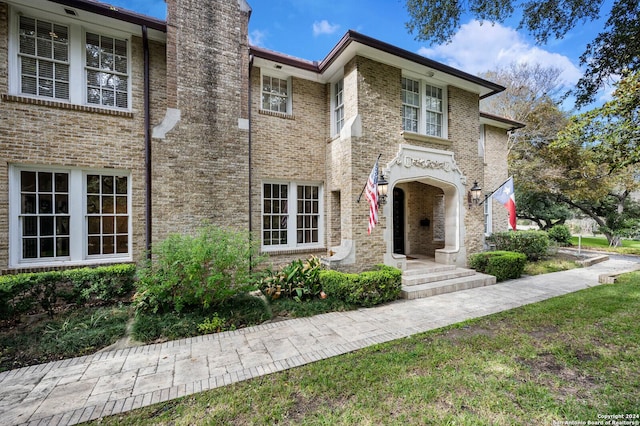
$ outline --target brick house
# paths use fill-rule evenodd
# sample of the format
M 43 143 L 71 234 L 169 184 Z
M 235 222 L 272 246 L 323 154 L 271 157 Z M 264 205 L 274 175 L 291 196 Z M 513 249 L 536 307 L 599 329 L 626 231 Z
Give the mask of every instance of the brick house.
M 316 254 L 340 270 L 363 270 L 379 262 L 404 267 L 407 255 L 426 255 L 441 263 L 464 265 L 468 254 L 482 250 L 485 232 L 508 226 L 505 210 L 487 202 L 484 208 L 470 202 L 469 191 L 474 182 L 490 191 L 507 178 L 506 148 L 507 132 L 521 124 L 479 112 L 479 100 L 504 90 L 501 86 L 349 30 L 322 62 L 313 62 L 248 45 L 249 5 L 243 0 L 220 1 L 167 0 L 167 22 L 89 0 L 0 0 L 0 273 L 141 260 L 152 243 L 171 233 L 191 233 L 205 221 L 254 233 L 274 264 Z M 369 205 L 356 201 L 379 154 L 380 168 L 389 184 L 387 201 L 380 207 L 380 221 L 370 236 L 367 232 Z

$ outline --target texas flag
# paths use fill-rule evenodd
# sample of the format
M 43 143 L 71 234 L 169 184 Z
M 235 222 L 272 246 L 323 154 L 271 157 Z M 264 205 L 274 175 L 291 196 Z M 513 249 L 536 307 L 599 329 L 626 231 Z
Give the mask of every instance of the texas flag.
M 509 213 L 509 222 L 512 229 L 516 231 L 516 210 L 514 190 L 513 182 L 513 178 L 511 176 L 507 181 L 492 194 L 492 197 L 504 205 L 507 209 Z

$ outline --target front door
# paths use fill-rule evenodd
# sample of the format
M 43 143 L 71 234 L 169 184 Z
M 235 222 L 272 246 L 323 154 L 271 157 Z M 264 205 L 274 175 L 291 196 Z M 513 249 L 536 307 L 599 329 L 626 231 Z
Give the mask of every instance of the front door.
M 405 254 L 405 195 L 403 190 L 398 188 L 393 188 L 393 254 Z

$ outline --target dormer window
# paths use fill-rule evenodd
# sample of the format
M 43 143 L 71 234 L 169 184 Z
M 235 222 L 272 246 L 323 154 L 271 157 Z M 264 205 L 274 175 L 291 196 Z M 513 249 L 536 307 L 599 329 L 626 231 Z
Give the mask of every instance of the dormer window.
M 447 138 L 447 133 L 445 116 L 446 108 L 446 91 L 442 88 L 418 79 L 403 77 L 401 93 L 402 99 L 402 115 L 403 131 L 441 138 Z

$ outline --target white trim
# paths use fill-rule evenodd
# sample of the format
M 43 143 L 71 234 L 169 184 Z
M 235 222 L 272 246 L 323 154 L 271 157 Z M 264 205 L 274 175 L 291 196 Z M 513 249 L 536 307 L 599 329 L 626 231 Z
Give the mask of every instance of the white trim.
M 129 170 L 109 169 L 84 169 L 69 167 L 15 164 L 9 164 L 9 268 L 24 268 L 54 266 L 94 265 L 94 264 L 132 261 L 133 232 L 132 191 L 132 174 Z M 19 216 L 21 203 L 20 176 L 21 171 L 50 172 L 63 172 L 69 174 L 68 200 L 70 223 L 69 238 L 70 242 L 69 255 L 63 258 L 27 259 L 22 259 L 22 241 Z M 95 174 L 127 177 L 128 248 L 128 253 L 108 255 L 87 255 L 87 246 L 86 178 L 86 174 Z
M 20 7 L 10 6 L 9 11 L 8 78 L 9 94 L 23 97 L 90 107 L 118 111 L 131 111 L 133 103 L 132 96 L 132 50 L 131 35 L 114 29 L 82 22 L 59 15 L 48 14 L 40 10 Z M 67 26 L 69 39 L 69 100 L 32 95 L 21 92 L 21 82 L 19 64 L 19 18 L 21 14 L 29 17 Z M 103 36 L 111 37 L 126 41 L 127 45 L 127 108 L 121 108 L 89 103 L 87 101 L 86 55 L 85 48 L 85 39 L 87 31 Z
M 275 112 L 288 115 L 293 115 L 293 101 L 292 84 L 292 80 L 291 76 L 284 74 L 286 73 L 276 71 L 266 70 L 264 68 L 260 68 L 260 102 L 259 109 L 264 111 L 268 111 Z M 263 107 L 264 83 L 264 77 L 276 78 L 287 82 L 287 93 L 286 110 L 285 112 L 279 111 L 274 111 L 270 109 L 264 109 Z
M 261 196 L 260 200 L 261 204 L 260 208 L 261 220 L 260 234 L 261 248 L 262 252 L 274 252 L 286 250 L 310 250 L 324 248 L 324 235 L 325 231 L 324 216 L 324 190 L 322 182 L 312 181 L 291 181 L 271 179 L 261 181 Z M 264 225 L 264 184 L 288 185 L 287 200 L 288 209 L 287 214 L 287 244 L 273 245 L 264 245 L 263 241 Z M 297 190 L 298 186 L 314 186 L 318 188 L 318 243 L 297 244 L 297 240 Z
M 419 85 L 419 102 L 418 131 L 416 134 L 447 140 L 448 138 L 448 93 L 447 86 L 426 78 L 418 74 L 402 71 L 402 77 L 410 80 L 417 81 Z M 426 116 L 427 112 L 426 99 L 426 87 L 429 86 L 442 90 L 442 113 L 441 111 L 442 117 L 441 135 L 436 135 L 428 134 L 426 130 Z M 404 130 L 404 124 L 402 115 L 403 111 L 401 109 L 400 116 Z M 402 99 L 402 83 L 400 86 L 400 96 Z M 404 132 L 414 133 L 405 129 Z

